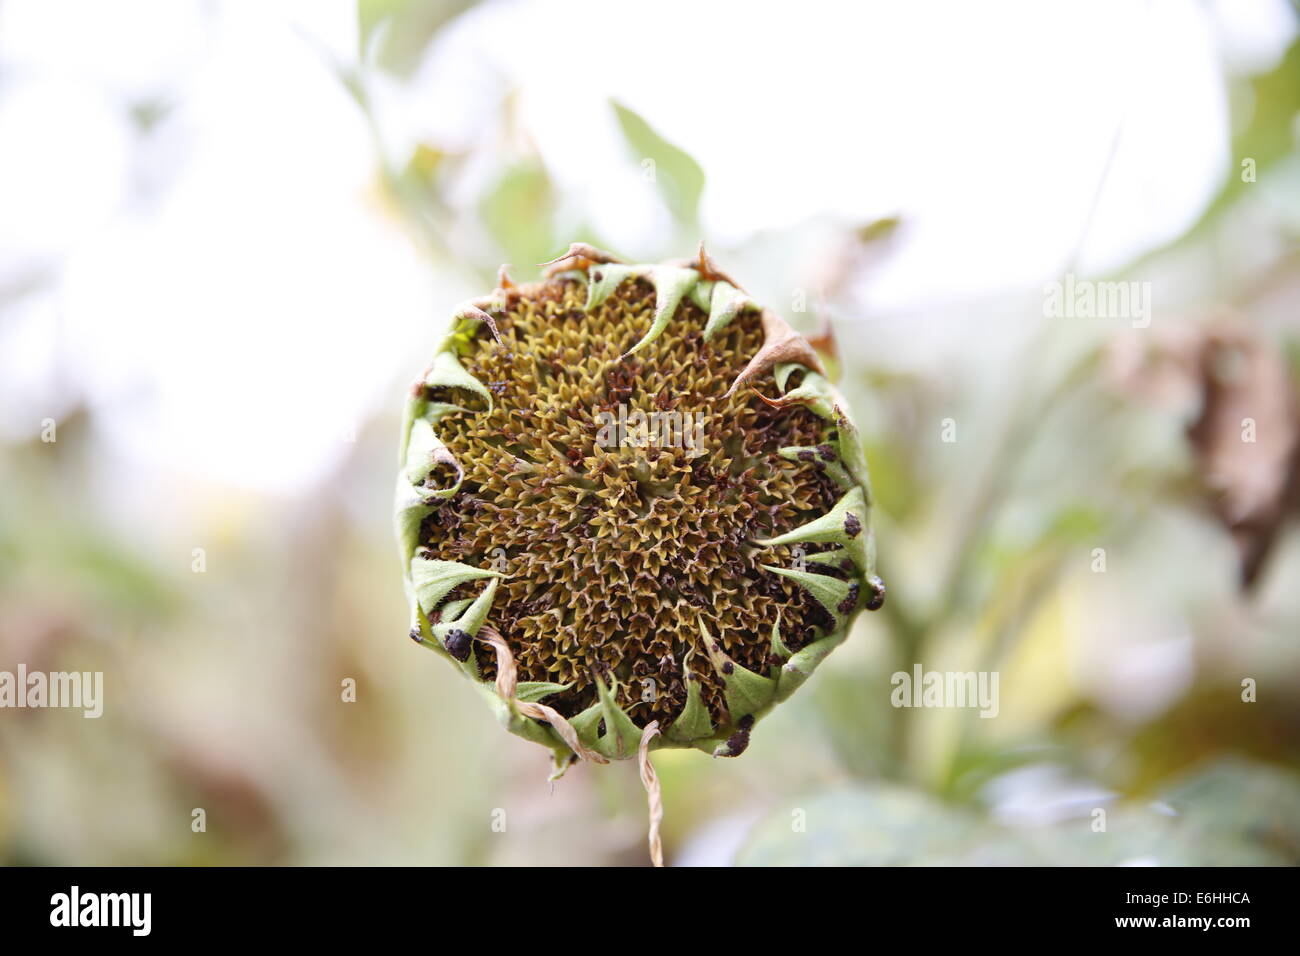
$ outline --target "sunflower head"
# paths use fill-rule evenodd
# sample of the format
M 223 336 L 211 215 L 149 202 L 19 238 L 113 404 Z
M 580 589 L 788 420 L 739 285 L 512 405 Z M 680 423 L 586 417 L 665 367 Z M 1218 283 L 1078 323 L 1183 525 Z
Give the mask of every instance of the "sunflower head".
M 844 637 L 856 612 L 881 606 L 885 588 L 875 573 L 868 476 L 856 429 L 811 346 L 774 313 L 758 305 L 705 255 L 678 263 L 629 265 L 577 243 L 533 285 L 515 285 L 503 274 L 495 293 L 462 306 L 408 400 L 397 485 L 396 521 L 412 614 L 411 638 L 449 658 L 480 686 L 510 731 L 553 748 L 560 769 L 579 751 L 614 759 L 634 756 L 643 727 L 656 720 L 662 733 L 654 745 L 692 747 L 730 757 L 744 751 L 755 721 L 793 692 Z

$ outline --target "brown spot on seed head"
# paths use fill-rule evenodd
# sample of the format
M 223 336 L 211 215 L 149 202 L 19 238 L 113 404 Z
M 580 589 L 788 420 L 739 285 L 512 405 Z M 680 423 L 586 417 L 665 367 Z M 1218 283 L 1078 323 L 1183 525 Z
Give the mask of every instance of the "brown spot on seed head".
M 726 742 L 727 753 L 723 756 L 733 757 L 737 757 L 744 753 L 749 744 L 750 738 L 750 733 L 746 730 L 738 730 L 729 737 Z
M 445 647 L 454 659 L 460 662 L 467 661 L 471 649 L 472 638 L 466 631 L 459 629 L 450 629 L 445 639 Z
M 855 582 L 850 585 L 847 595 L 837 606 L 837 610 L 842 614 L 848 614 L 856 607 L 859 595 L 859 585 Z
M 865 607 L 872 611 L 878 610 L 883 605 L 886 595 L 886 588 L 882 580 L 877 576 L 873 576 L 868 579 L 868 587 L 869 591 Z

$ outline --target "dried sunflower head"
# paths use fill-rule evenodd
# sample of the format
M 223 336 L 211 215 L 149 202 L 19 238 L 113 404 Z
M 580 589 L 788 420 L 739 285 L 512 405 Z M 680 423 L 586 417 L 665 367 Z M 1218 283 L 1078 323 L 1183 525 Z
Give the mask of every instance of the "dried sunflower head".
M 683 263 L 628 265 L 586 245 L 576 244 L 536 284 L 515 286 L 504 274 L 494 295 L 463 306 L 407 402 L 397 486 L 396 519 L 416 642 L 447 656 L 481 687 L 510 731 L 553 748 L 560 770 L 575 755 L 629 758 L 651 720 L 663 731 L 655 746 L 693 747 L 732 757 L 745 749 L 753 722 L 791 694 L 844 638 L 857 611 L 882 604 L 885 587 L 875 574 L 867 470 L 855 426 L 811 347 L 774 313 L 757 305 L 704 254 Z

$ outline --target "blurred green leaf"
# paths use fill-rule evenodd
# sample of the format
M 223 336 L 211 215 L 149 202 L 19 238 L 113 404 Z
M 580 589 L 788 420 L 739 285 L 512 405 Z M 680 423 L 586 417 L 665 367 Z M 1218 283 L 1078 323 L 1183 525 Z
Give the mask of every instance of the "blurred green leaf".
M 413 149 L 405 167 L 402 171 L 402 175 L 416 180 L 427 186 L 432 186 L 436 183 L 447 158 L 446 152 L 427 143 L 418 143 Z
M 642 163 L 647 175 L 653 175 L 653 180 L 673 217 L 684 227 L 695 228 L 698 224 L 698 209 L 705 179 L 703 170 L 691 156 L 679 147 L 667 141 L 638 114 L 617 101 L 610 100 L 623 134 L 635 158 Z M 652 161 L 653 165 L 645 166 L 647 160 Z
M 1215 225 L 1225 211 L 1233 206 L 1254 184 L 1243 179 L 1242 160 L 1254 160 L 1254 179 L 1257 183 L 1270 168 L 1293 154 L 1292 119 L 1300 110 L 1300 37 L 1293 40 L 1281 60 L 1272 70 L 1250 77 L 1245 86 L 1251 113 L 1249 121 L 1233 137 L 1229 167 L 1216 195 L 1193 225 L 1168 243 L 1139 257 L 1124 268 L 1123 274 L 1133 275 L 1142 272 L 1154 258 L 1203 238 Z
M 1203 765 L 1188 772 L 1165 790 L 1164 800 L 1184 816 L 1180 832 L 1190 851 L 1193 847 L 1223 846 L 1232 851 L 1232 858 L 1203 860 L 1207 865 L 1246 865 L 1237 850 L 1239 844 L 1250 844 L 1257 853 L 1275 856 L 1274 864 L 1300 865 L 1300 775 L 1291 769 L 1239 758 L 1227 758 Z M 1208 855 L 1203 849 L 1198 854 L 1204 858 Z
M 110 539 L 95 539 L 82 536 L 76 545 L 68 548 L 68 557 L 64 569 L 79 586 L 115 605 L 159 614 L 176 609 L 180 602 L 180 596 L 167 580 L 146 562 L 132 555 L 123 547 Z
M 1279 866 L 1300 863 L 1300 776 L 1288 769 L 1229 757 L 1200 766 L 1175 782 L 1153 803 L 1119 805 L 1107 810 L 1105 832 L 1094 831 L 1091 815 L 1045 826 L 992 833 L 952 863 L 976 865 L 1104 865 L 1139 864 L 1169 866 Z
M 978 824 L 976 815 L 945 805 L 919 791 L 888 785 L 833 790 L 777 811 L 759 824 L 737 858 L 737 866 L 872 866 L 912 864 L 941 853 L 957 841 L 967 840 Z
M 854 236 L 863 244 L 869 244 L 889 240 L 895 236 L 901 224 L 901 218 L 897 216 L 890 216 L 870 221 L 854 229 Z
M 1045 534 L 1045 538 L 1053 543 L 1070 545 L 1094 540 L 1105 531 L 1106 524 L 1105 517 L 1094 508 L 1080 504 L 1067 504 L 1055 513 Z
M 888 687 L 890 674 L 877 665 L 858 669 L 828 669 L 819 676 L 819 685 L 808 706 L 815 710 L 822 723 L 822 732 L 847 771 L 865 778 L 898 776 L 899 768 L 891 733 L 896 729 L 897 711 L 889 704 L 888 695 L 861 693 L 864 685 Z
M 1243 180 L 1241 162 L 1248 158 L 1254 160 L 1257 176 L 1293 152 L 1292 119 L 1300 109 L 1300 38 L 1293 41 L 1278 64 L 1273 70 L 1251 77 L 1248 84 L 1251 106 L 1250 121 L 1233 137 L 1232 150 L 1233 160 L 1222 191 L 1202 218 L 1202 222 L 1210 218 L 1235 199 L 1250 183 Z
M 363 53 L 373 45 L 374 64 L 400 76 L 408 76 L 415 70 L 431 40 L 445 24 L 474 5 L 475 0 L 359 0 L 357 5 L 360 45 Z
M 1149 803 L 1105 804 L 1104 830 L 1098 827 L 1091 807 L 1084 814 L 1044 826 L 1012 828 L 996 824 L 970 811 L 947 805 L 920 791 L 885 784 L 833 790 L 776 811 L 757 825 L 737 859 L 738 865 L 1073 865 L 1096 866 L 1136 864 L 1187 866 L 1234 865 L 1293 865 L 1300 861 L 1300 775 L 1288 769 L 1229 758 L 1197 769 L 1171 786 L 1162 800 Z
M 511 264 L 526 268 L 553 257 L 554 236 L 553 221 L 556 202 L 552 182 L 544 166 L 537 160 L 525 160 L 507 168 L 481 200 L 480 211 L 484 224 Z

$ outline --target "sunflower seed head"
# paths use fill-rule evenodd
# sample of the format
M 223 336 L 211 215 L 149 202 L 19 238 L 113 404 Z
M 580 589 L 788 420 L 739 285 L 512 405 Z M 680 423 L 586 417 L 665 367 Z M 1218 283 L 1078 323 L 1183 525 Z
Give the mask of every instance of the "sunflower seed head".
M 409 396 L 397 488 L 396 522 L 412 613 L 411 637 L 450 658 L 490 690 L 498 659 L 477 634 L 487 623 L 508 645 L 518 672 L 517 700 L 541 701 L 571 724 L 584 748 L 614 759 L 635 756 L 642 728 L 656 719 L 663 731 L 653 746 L 691 746 L 725 757 L 743 752 L 756 719 L 793 691 L 846 635 L 854 614 L 882 603 L 885 587 L 875 575 L 869 485 L 856 429 L 808 343 L 732 283 L 705 254 L 670 265 L 627 264 L 590 246 L 576 244 L 533 285 L 503 281 L 495 294 L 458 309 L 437 353 Z M 564 767 L 571 753 L 549 723 L 523 716 L 508 702 L 497 710 L 510 730 L 553 747 Z

